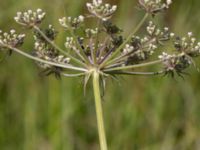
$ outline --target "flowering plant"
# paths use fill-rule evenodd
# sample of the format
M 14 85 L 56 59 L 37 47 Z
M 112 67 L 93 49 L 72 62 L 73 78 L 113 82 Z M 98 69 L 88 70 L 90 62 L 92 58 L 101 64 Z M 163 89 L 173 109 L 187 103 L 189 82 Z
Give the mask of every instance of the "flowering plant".
M 171 0 L 161 1 L 163 0 L 138 0 L 138 5 L 140 9 L 145 11 L 145 15 L 133 30 L 128 37 L 124 37 L 123 30 L 112 23 L 111 18 L 117 9 L 116 5 L 105 4 L 102 0 L 93 0 L 92 3 L 87 3 L 86 6 L 90 14 L 91 15 L 81 15 L 77 17 L 64 17 L 58 20 L 59 22 L 66 32 L 69 32 L 70 36 L 66 37 L 66 41 L 64 44 L 66 49 L 61 49 L 55 42 L 58 33 L 51 24 L 45 29 L 41 29 L 40 25 L 43 21 L 46 15 L 40 8 L 35 11 L 29 10 L 25 12 L 18 12 L 14 18 L 17 23 L 28 29 L 33 30 L 34 44 L 33 52 L 29 53 L 19 49 L 24 43 L 25 34 L 18 34 L 13 29 L 8 32 L 0 31 L 0 48 L 1 52 L 11 55 L 13 51 L 16 52 L 35 61 L 46 75 L 54 74 L 56 78 L 67 77 L 84 77 L 84 90 L 91 77 L 93 80 L 93 89 L 94 93 L 100 144 L 101 150 L 107 150 L 106 136 L 104 129 L 103 116 L 101 100 L 101 87 L 103 91 L 106 83 L 106 78 L 111 77 L 116 77 L 116 75 L 161 75 L 159 74 L 174 76 L 174 75 L 183 76 L 185 69 L 195 64 L 193 58 L 200 55 L 200 43 L 194 37 L 192 32 L 189 32 L 185 37 L 181 37 L 170 31 L 168 27 L 160 28 L 151 20 L 146 27 L 146 34 L 141 37 L 136 34 L 145 23 L 148 17 L 154 17 L 158 14 L 168 9 L 172 2 Z M 135 69 L 153 65 L 160 65 L 160 70 L 149 72 L 135 71 Z M 94 28 L 86 28 L 83 26 L 89 17 L 97 20 L 97 26 Z M 159 49 L 168 49 L 166 44 L 170 44 L 174 47 L 167 51 L 165 50 L 160 52 Z M 153 55 L 157 55 L 157 59 L 152 61 Z

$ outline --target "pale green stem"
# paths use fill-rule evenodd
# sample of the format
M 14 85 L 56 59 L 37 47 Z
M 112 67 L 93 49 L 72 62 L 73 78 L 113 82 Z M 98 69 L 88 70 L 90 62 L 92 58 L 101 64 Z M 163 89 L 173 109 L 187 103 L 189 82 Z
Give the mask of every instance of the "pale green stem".
M 155 60 L 157 61 L 153 61 L 145 63 L 133 65 L 118 67 L 108 69 L 104 69 L 105 72 L 110 71 L 124 70 L 138 68 L 149 66 L 161 63 L 163 61 L 161 60 Z
M 89 44 L 90 46 L 89 45 L 91 54 L 92 62 L 94 64 L 96 58 L 94 57 L 96 57 L 94 53 L 93 47 L 92 46 L 93 42 L 93 38 L 90 38 Z
M 113 75 L 111 74 L 125 75 L 137 75 L 150 76 L 163 74 L 165 71 L 151 72 L 134 72 L 120 71 L 112 71 L 110 72 L 105 72 L 107 73 Z
M 113 71 L 117 71 L 131 69 L 139 68 L 153 65 L 158 64 L 163 62 L 164 61 L 160 59 L 160 60 L 151 61 L 146 63 L 138 64 L 134 65 L 124 66 L 112 68 L 106 68 L 102 71 L 106 72 Z M 176 56 L 174 56 L 168 59 L 181 57 L 187 54 L 184 53 L 182 53 Z
M 73 74 L 69 74 L 63 73 L 60 75 L 67 77 L 80 77 L 85 75 L 87 73 L 83 73 Z
M 95 47 L 93 57 L 94 55 L 94 63 L 95 65 L 97 61 L 97 57 L 96 59 L 97 55 L 98 44 L 99 36 L 99 32 L 100 24 L 101 20 L 99 19 L 98 18 L 97 25 L 97 29 L 98 29 L 95 42 Z
M 96 69 L 93 73 L 93 88 L 95 101 L 96 111 L 97 120 L 98 130 L 99 136 L 100 146 L 101 150 L 107 150 L 106 133 L 105 135 L 104 123 L 103 116 L 102 103 L 100 91 L 99 77 L 99 73 Z
M 12 50 L 30 59 L 43 63 L 58 67 L 65 68 L 65 69 L 69 69 L 73 70 L 86 72 L 87 70 L 83 68 L 75 67 L 70 65 L 62 64 L 57 63 L 44 60 L 37 57 L 35 57 L 18 49 L 16 48 L 5 45 L 6 48 L 7 46 L 7 48 Z
M 56 49 L 65 55 L 78 64 L 82 66 L 87 66 L 85 64 L 76 58 L 71 55 L 67 52 L 63 50 L 59 47 L 45 35 L 39 28 L 40 27 L 34 26 L 34 29 L 38 32 L 39 32 L 40 35 L 50 44 Z
M 108 63 L 110 62 L 108 61 L 112 61 L 112 57 L 113 59 L 129 41 L 136 32 L 137 34 L 137 32 L 142 26 L 146 20 L 148 16 L 148 14 L 147 12 L 141 21 L 140 21 L 138 25 L 134 28 L 132 33 L 130 34 L 129 35 L 125 41 L 119 46 L 120 47 L 116 49 L 115 52 L 114 52 L 107 58 L 108 59 L 104 61 L 101 65 L 101 67 Z
M 77 46 L 78 46 L 79 52 L 80 52 L 79 57 L 81 57 L 81 59 L 88 63 L 89 63 L 88 57 L 86 55 L 83 51 L 82 47 L 81 47 L 77 37 L 74 32 L 72 28 L 71 27 L 67 28 L 69 29 L 71 35 L 75 41 Z

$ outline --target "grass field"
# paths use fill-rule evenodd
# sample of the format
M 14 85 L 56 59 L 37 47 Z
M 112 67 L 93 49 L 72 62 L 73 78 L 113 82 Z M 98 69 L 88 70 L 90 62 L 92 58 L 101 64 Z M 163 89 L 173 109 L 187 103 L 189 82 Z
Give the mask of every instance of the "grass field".
M 99 150 L 94 104 L 91 84 L 88 87 L 86 96 L 84 96 L 82 82 L 82 78 L 64 78 L 61 80 L 56 80 L 53 76 L 45 77 L 39 75 L 39 70 L 33 62 L 15 54 L 0 63 L 0 150 Z M 179 78 L 172 79 L 160 76 L 158 77 L 121 77 L 118 83 L 110 79 L 108 82 L 103 104 L 109 149 L 112 150 L 200 150 L 200 73 L 193 68 L 187 70 L 190 76 L 185 76 L 185 79 Z M 62 44 L 65 39 L 65 34 L 59 25 L 58 18 L 67 15 L 73 16 L 81 13 L 85 13 L 85 0 L 53 0 L 49 1 L 45 0 L 0 0 L 0 29 L 7 30 L 14 28 L 25 33 L 28 32 L 16 24 L 13 19 L 17 11 L 40 8 L 44 9 L 47 13 L 46 24 L 50 23 L 56 26 L 60 33 L 57 42 Z M 174 0 L 172 7 L 167 13 L 156 18 L 156 22 L 160 22 L 161 27 L 164 24 L 180 35 L 184 35 L 189 31 L 193 31 L 196 37 L 200 37 L 200 0 Z M 118 4 L 119 9 L 114 19 L 121 27 L 126 28 L 125 35 L 129 32 L 131 27 L 137 23 L 143 14 L 136 9 L 136 0 L 109 0 L 113 3 Z M 28 37 L 24 49 L 31 50 L 33 46 L 32 37 Z M 200 61 L 197 59 L 197 66 L 200 66 Z

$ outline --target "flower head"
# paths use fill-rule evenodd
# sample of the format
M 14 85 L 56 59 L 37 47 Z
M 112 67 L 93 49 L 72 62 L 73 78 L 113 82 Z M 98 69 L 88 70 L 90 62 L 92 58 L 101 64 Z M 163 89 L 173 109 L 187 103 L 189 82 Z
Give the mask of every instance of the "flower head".
M 184 53 L 192 57 L 196 57 L 200 55 L 200 44 L 198 41 L 197 43 L 196 37 L 195 39 L 192 32 L 188 32 L 188 35 L 184 37 L 180 38 L 181 37 L 176 37 L 176 39 L 174 41 L 174 46 L 176 49 L 178 51 L 182 53 Z
M 93 2 L 91 3 L 87 3 L 86 5 L 88 9 L 88 10 L 93 16 L 97 17 L 102 20 L 105 21 L 109 20 L 112 16 L 115 11 L 117 10 L 117 6 L 115 5 L 111 6 L 113 5 L 107 4 L 109 3 L 104 4 L 102 0 L 93 0 Z
M 146 12 L 154 16 L 155 15 L 160 12 L 162 12 L 167 9 L 168 9 L 171 4 L 172 4 L 172 0 L 164 0 L 166 1 L 160 0 L 139 0 L 139 4 L 140 8 L 144 9 Z
M 59 19 L 59 21 L 60 25 L 66 28 L 69 28 L 70 27 L 74 29 L 78 28 L 84 21 L 85 19 L 86 18 L 82 15 L 79 16 L 75 18 L 69 17 L 68 18 L 64 17 Z
M 25 36 L 25 34 L 17 34 L 15 30 L 13 29 L 11 30 L 9 31 L 11 32 L 6 33 L 8 32 L 4 32 L 4 34 L 1 30 L 0 33 L 0 47 L 4 47 L 8 46 L 13 47 L 19 47 L 23 44 Z
M 38 9 L 35 11 L 29 10 L 25 12 L 17 12 L 17 16 L 15 17 L 14 18 L 16 22 L 24 26 L 31 27 L 32 27 L 41 23 L 45 17 L 46 13 L 45 12 L 44 13 L 42 9 Z

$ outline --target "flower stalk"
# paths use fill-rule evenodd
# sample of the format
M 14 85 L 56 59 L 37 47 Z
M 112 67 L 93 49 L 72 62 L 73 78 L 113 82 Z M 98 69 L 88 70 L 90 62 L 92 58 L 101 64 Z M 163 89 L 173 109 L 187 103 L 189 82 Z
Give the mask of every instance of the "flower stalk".
M 104 125 L 103 112 L 102 107 L 102 103 L 100 91 L 99 76 L 100 75 L 98 70 L 95 69 L 93 72 L 93 89 L 95 101 L 96 115 L 97 119 L 97 123 L 99 136 L 100 146 L 101 150 L 105 150 L 109 149 L 107 147 L 106 135 Z
M 23 56 L 36 61 L 39 62 L 43 63 L 57 67 L 61 67 L 67 69 L 75 70 L 77 71 L 86 72 L 87 70 L 83 68 L 77 67 L 71 65 L 61 64 L 58 63 L 45 60 L 39 58 L 31 55 L 22 51 L 23 50 L 19 50 L 18 48 L 11 47 L 7 45 L 3 45 L 6 47 L 13 51 L 14 51 L 22 55 Z

